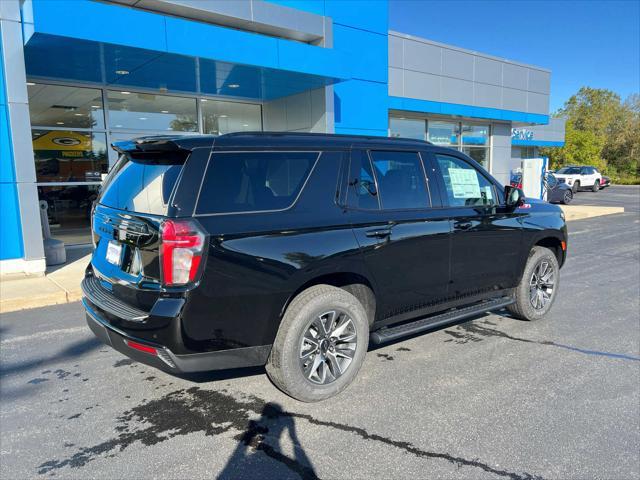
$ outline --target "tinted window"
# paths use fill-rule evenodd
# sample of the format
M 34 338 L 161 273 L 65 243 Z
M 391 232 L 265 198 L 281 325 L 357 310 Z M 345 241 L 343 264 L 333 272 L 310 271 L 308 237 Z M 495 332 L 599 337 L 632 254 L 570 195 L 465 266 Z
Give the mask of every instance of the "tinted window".
M 318 152 L 259 152 L 225 153 L 219 152 L 211 157 L 202 187 L 196 212 L 198 214 L 225 213 L 277 210 L 288 208 L 294 203 L 318 157 Z
M 379 204 L 377 191 L 377 187 L 368 156 L 365 152 L 359 151 L 352 151 L 351 158 L 348 197 L 347 202 L 350 207 L 362 209 L 379 209 Z
M 430 206 L 428 191 L 425 178 L 425 174 L 420 157 L 416 152 L 372 151 L 371 156 L 372 163 L 378 186 L 381 206 L 384 209 L 407 209 L 426 208 Z
M 142 155 L 142 158 L 132 158 L 128 156 L 122 156 L 107 177 L 99 201 L 103 205 L 127 211 L 160 215 L 166 215 L 170 197 L 176 184 L 177 179 L 185 160 L 184 156 L 176 155 L 171 158 L 166 155 L 153 154 L 149 155 Z
M 497 203 L 494 188 L 491 182 L 487 179 L 471 165 L 459 158 L 447 155 L 436 154 L 436 158 L 443 176 L 449 204 L 451 206 L 463 206 L 494 205 Z

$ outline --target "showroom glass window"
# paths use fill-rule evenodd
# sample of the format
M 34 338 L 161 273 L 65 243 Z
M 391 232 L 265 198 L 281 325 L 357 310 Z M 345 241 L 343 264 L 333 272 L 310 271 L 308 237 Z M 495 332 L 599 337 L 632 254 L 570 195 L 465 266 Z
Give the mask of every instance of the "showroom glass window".
M 28 90 L 32 137 L 39 200 L 46 202 L 48 219 L 52 236 L 62 240 L 67 244 L 88 243 L 90 239 L 89 232 L 91 204 L 95 198 L 103 175 L 107 173 L 109 168 L 102 91 L 98 89 L 39 84 L 28 82 Z
M 108 90 L 107 99 L 109 111 L 109 128 L 116 130 L 124 129 L 140 131 L 179 132 L 198 132 L 196 98 L 191 98 L 125 91 L 114 91 Z
M 63 240 L 67 245 L 90 243 L 90 212 L 101 182 L 117 159 L 117 153 L 109 147 L 112 143 L 142 136 L 172 133 L 189 134 L 207 133 L 217 135 L 239 131 L 262 131 L 262 114 L 261 105 L 184 95 L 85 87 L 81 86 L 28 82 L 29 106 L 39 199 L 47 203 L 50 227 L 53 237 Z
M 425 130 L 426 124 L 424 119 L 415 119 L 400 117 L 395 117 L 391 116 L 389 120 L 389 137 L 395 137 L 410 138 L 422 140 L 426 140 Z
M 242 131 L 262 131 L 261 105 L 205 99 L 201 99 L 200 104 L 202 113 L 203 127 L 203 133 L 217 135 Z
M 457 146 L 459 142 L 460 124 L 455 122 L 437 121 L 429 120 L 427 123 L 427 140 L 436 145 L 445 146 Z
M 389 121 L 390 126 L 389 136 L 424 139 L 436 145 L 452 148 L 463 152 L 488 169 L 490 162 L 490 150 L 491 146 L 490 137 L 491 133 L 490 124 L 470 122 L 457 122 L 444 119 L 407 119 L 391 115 Z M 412 122 L 410 128 L 406 127 L 408 121 Z

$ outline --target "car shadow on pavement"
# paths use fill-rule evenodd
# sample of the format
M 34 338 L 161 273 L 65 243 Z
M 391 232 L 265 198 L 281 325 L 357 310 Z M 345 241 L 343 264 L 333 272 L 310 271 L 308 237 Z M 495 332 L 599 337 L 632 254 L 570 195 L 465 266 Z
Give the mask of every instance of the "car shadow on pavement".
M 264 375 L 266 371 L 264 366 L 258 366 L 254 367 L 248 367 L 220 370 L 199 372 L 187 373 L 170 373 L 170 375 L 195 383 L 204 383 L 228 380 L 253 376 Z
M 272 478 L 283 478 L 283 470 L 274 468 L 274 461 L 284 465 L 296 478 L 300 477 L 305 480 L 318 478 L 314 468 L 299 440 L 296 429 L 294 418 L 283 413 L 283 409 L 278 403 L 268 402 L 264 407 L 258 420 L 249 420 L 246 429 L 235 437 L 239 442 L 217 479 L 251 478 L 258 477 L 265 479 Z M 288 433 L 292 445 L 293 457 L 288 456 L 283 453 L 283 436 Z

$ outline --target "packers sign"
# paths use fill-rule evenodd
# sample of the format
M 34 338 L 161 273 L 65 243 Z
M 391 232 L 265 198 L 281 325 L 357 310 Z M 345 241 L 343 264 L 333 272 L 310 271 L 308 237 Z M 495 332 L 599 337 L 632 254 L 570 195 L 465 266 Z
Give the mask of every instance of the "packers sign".
M 93 151 L 92 138 L 91 134 L 83 134 L 78 132 L 66 131 L 50 131 L 45 134 L 34 139 L 33 142 L 33 147 L 35 151 L 49 151 L 72 152 L 77 152 L 81 155 L 74 156 L 81 156 L 82 152 Z

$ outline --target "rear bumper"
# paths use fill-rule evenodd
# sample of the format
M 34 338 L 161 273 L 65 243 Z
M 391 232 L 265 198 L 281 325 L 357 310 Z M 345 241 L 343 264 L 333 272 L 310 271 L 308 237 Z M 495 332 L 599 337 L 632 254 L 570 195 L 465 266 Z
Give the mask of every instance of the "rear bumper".
M 86 312 L 86 320 L 89 327 L 99 340 L 132 359 L 171 373 L 178 373 L 197 372 L 265 365 L 271 350 L 271 345 L 255 346 L 181 355 L 175 354 L 165 346 L 152 343 L 145 339 L 141 339 L 115 327 L 102 317 L 86 298 L 82 298 L 82 302 Z M 141 351 L 129 346 L 128 341 L 135 342 L 156 350 L 155 354 Z

